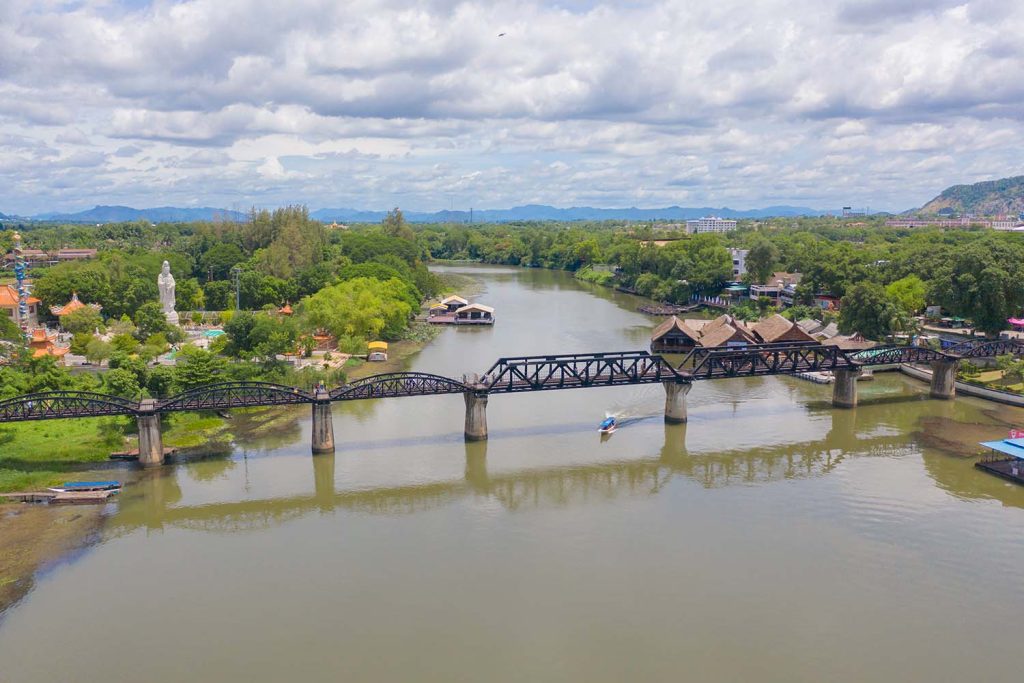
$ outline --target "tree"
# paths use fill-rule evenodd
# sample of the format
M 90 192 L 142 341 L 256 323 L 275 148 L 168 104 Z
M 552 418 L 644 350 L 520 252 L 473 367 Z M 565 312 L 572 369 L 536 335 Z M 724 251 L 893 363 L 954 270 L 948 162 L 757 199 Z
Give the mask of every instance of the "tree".
M 898 316 L 898 309 L 888 298 L 884 289 L 878 283 L 862 282 L 852 286 L 841 300 L 839 330 L 846 335 L 857 332 L 871 339 L 881 339 L 891 333 L 893 320 Z
M 347 337 L 349 341 L 364 341 L 372 337 L 382 336 L 392 340 L 406 328 L 409 318 L 418 302 L 409 285 L 403 281 L 393 278 L 383 282 L 373 278 L 355 278 L 324 289 L 303 301 L 303 309 L 313 327 L 326 329 L 340 340 Z
M 94 338 L 91 332 L 80 332 L 73 335 L 70 344 L 70 352 L 75 355 L 84 356 L 87 351 L 87 346 Z
M 761 284 L 766 283 L 773 273 L 780 257 L 778 248 L 768 240 L 762 238 L 755 242 L 748 251 L 745 261 L 746 269 L 750 277 L 751 282 Z
M 402 212 L 397 206 L 394 209 L 388 212 L 382 221 L 382 224 L 385 234 L 390 237 L 408 240 L 415 240 L 415 234 L 412 230 L 406 223 Z
M 102 317 L 96 309 L 90 306 L 85 306 L 61 317 L 60 324 L 67 331 L 73 334 L 84 333 L 92 334 L 95 330 L 103 328 L 103 322 Z
M 886 286 L 886 295 L 907 314 L 914 315 L 924 309 L 926 303 L 927 285 L 916 275 L 910 275 L 893 282 Z
M 220 311 L 226 310 L 234 308 L 234 291 L 231 283 L 227 281 L 215 281 L 206 283 L 203 288 L 205 301 L 209 310 Z
M 176 288 L 176 310 L 181 311 L 196 311 L 204 309 L 205 305 L 205 295 L 197 279 L 191 278 L 178 281 Z
M 245 261 L 245 255 L 236 244 L 228 242 L 220 242 L 205 252 L 199 260 L 202 271 L 210 276 L 215 280 L 222 280 L 228 278 L 231 268 Z
M 9 316 L 5 315 L 0 315 L 0 340 L 9 341 L 20 341 L 24 339 L 24 334 Z
M 143 340 L 147 339 L 153 335 L 167 332 L 170 327 L 165 316 L 160 304 L 156 302 L 149 302 L 139 307 L 135 313 L 134 320 L 137 329 L 135 334 L 138 339 Z
M 113 351 L 113 345 L 96 337 L 92 337 L 85 347 L 85 357 L 90 362 L 98 365 L 110 357 Z
M 134 398 L 140 394 L 141 390 L 136 377 L 131 371 L 119 368 L 107 371 L 103 376 L 104 386 L 107 392 L 114 395 L 129 398 Z
M 163 398 L 170 395 L 174 386 L 174 382 L 175 378 L 173 369 L 165 366 L 158 366 L 149 371 L 145 385 L 151 396 Z
M 178 354 L 173 374 L 175 383 L 181 390 L 188 390 L 198 386 L 222 380 L 226 369 L 225 361 L 213 354 L 193 346 L 185 346 Z

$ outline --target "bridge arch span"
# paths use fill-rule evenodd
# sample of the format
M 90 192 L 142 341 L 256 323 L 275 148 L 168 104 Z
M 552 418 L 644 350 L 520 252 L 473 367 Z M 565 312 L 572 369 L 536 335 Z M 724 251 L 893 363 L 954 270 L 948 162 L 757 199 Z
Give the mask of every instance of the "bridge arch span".
M 0 402 L 0 422 L 8 422 L 83 417 L 92 417 L 118 415 L 133 415 L 137 413 L 138 405 L 136 401 L 122 397 L 92 392 L 76 391 L 51 391 L 22 395 Z
M 995 340 L 982 341 L 978 340 L 964 342 L 944 349 L 945 353 L 955 355 L 961 358 L 980 358 L 993 357 L 1007 354 L 1024 355 L 1024 342 L 1014 339 L 1001 339 Z
M 211 410 L 263 406 L 304 404 L 314 402 L 314 397 L 309 392 L 293 387 L 271 383 L 249 381 L 247 382 L 224 382 L 197 387 L 156 403 L 156 412 L 163 412 L 198 410 Z
M 468 388 L 463 382 L 439 375 L 416 372 L 397 372 L 371 376 L 331 390 L 330 395 L 332 401 L 354 400 L 379 398 L 460 393 L 466 392 Z

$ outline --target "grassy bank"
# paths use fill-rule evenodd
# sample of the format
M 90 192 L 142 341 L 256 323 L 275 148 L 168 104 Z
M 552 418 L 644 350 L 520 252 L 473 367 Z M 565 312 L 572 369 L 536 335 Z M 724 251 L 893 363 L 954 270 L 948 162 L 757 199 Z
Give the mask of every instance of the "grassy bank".
M 91 464 L 105 462 L 111 452 L 123 447 L 127 433 L 134 430 L 133 420 L 114 417 L 38 421 L 8 424 L 0 428 L 0 492 L 35 489 L 82 478 L 82 474 Z

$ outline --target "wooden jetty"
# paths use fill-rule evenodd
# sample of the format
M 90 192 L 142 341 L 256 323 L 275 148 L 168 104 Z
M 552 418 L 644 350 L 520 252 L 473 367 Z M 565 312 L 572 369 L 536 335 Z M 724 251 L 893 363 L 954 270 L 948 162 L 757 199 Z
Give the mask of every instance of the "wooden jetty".
M 660 316 L 670 316 L 693 311 L 697 309 L 700 305 L 696 304 L 685 306 L 671 304 L 651 305 L 645 304 L 637 307 L 638 311 L 649 315 Z
M 1012 437 L 997 441 L 983 442 L 979 444 L 990 450 L 979 462 L 975 463 L 976 468 L 1006 480 L 1024 486 L 1024 439 L 1019 436 L 1020 432 L 1014 430 Z
M 13 502 L 34 503 L 65 504 L 86 504 L 105 503 L 113 496 L 117 494 L 119 490 L 90 490 L 88 491 L 43 491 L 8 493 L 0 494 L 0 498 Z

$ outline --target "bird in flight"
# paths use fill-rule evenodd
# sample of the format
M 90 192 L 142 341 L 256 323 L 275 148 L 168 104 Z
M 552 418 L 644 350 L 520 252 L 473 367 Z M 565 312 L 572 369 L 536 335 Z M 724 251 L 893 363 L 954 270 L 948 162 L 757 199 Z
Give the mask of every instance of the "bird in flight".
M 503 37 L 507 34 L 504 32 L 498 34 L 498 37 Z

